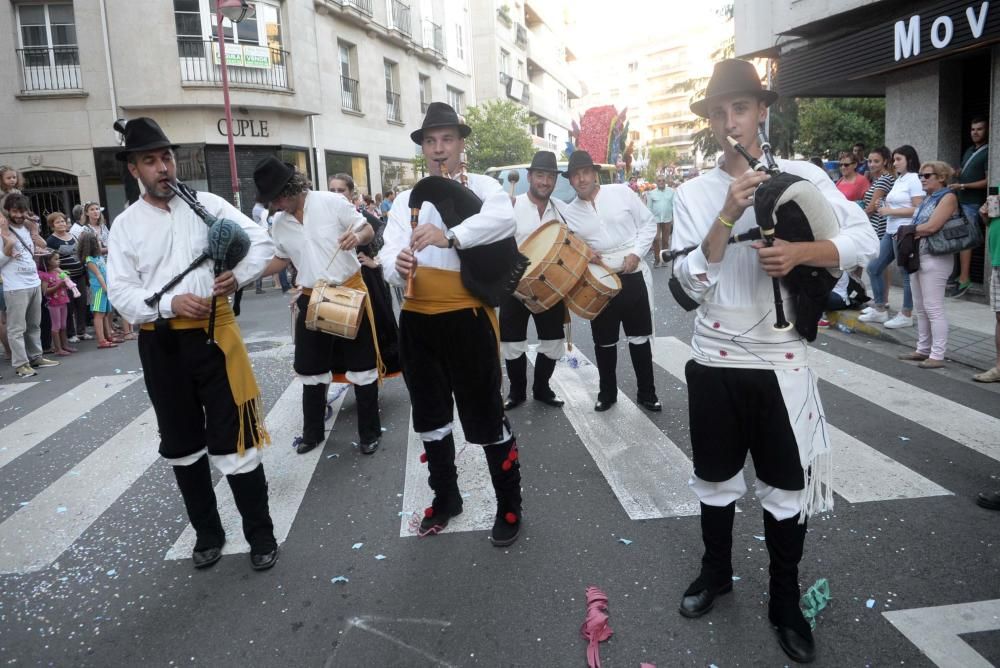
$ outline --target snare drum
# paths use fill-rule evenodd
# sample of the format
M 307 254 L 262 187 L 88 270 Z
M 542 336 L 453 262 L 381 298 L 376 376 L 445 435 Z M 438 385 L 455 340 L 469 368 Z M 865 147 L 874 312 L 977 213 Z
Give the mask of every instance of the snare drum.
M 357 336 L 364 311 L 366 294 L 364 291 L 342 286 L 329 285 L 321 279 L 317 281 L 312 290 L 306 313 L 305 327 L 312 331 L 320 331 L 339 337 L 354 340 Z
M 622 287 L 621 281 L 617 274 L 602 265 L 596 264 L 587 264 L 587 270 L 581 280 L 570 292 L 566 298 L 566 304 L 570 310 L 582 318 L 592 320 L 603 311 L 612 298 L 618 294 Z
M 514 294 L 533 313 L 544 312 L 565 298 L 585 273 L 589 255 L 587 245 L 572 233 L 565 224 L 553 220 L 537 228 L 521 245 L 519 251 L 530 259 L 529 270 L 520 281 Z

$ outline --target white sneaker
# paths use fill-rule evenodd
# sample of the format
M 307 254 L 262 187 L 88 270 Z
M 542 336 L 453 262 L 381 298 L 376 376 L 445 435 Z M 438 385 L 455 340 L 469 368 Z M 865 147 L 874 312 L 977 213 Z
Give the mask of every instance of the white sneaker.
M 37 374 L 31 366 L 31 365 L 26 363 L 16 369 L 16 375 L 23 378 L 31 377 L 37 375 Z
M 904 315 L 901 312 L 896 314 L 893 318 L 884 323 L 884 328 L 895 329 L 913 326 L 913 317 Z
M 868 306 L 861 310 L 860 315 L 866 315 L 871 312 L 875 310 L 874 307 L 873 307 Z
M 889 319 L 888 311 L 880 311 L 873 309 L 867 313 L 861 315 L 858 319 L 863 322 L 882 323 L 886 323 Z
M 75 336 L 70 337 L 66 340 L 70 343 L 74 344 L 79 343 L 80 340 L 78 336 L 74 335 Z

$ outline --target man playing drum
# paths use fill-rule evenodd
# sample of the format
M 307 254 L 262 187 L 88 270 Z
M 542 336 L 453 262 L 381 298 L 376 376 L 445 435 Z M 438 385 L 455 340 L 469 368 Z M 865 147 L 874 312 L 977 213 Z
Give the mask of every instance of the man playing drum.
M 618 273 L 623 288 L 590 323 L 600 381 L 596 412 L 607 411 L 617 400 L 617 346 L 620 327 L 625 331 L 638 386 L 637 401 L 646 409 L 654 412 L 663 410 L 655 391 L 650 337 L 653 333 L 651 271 L 642 259 L 649 250 L 657 230 L 656 219 L 634 191 L 624 184 L 600 185 L 598 181 L 598 169 L 587 151 L 577 150 L 571 155 L 566 175 L 577 194 L 577 198 L 565 208 L 564 214 L 570 229 L 586 242 L 607 271 Z
M 469 187 L 483 203 L 480 211 L 447 230 L 437 209 L 427 201 L 420 208 L 416 227 L 411 229 L 410 190 L 398 194 L 391 208 L 380 257 L 388 282 L 402 286 L 413 271 L 413 296 L 405 299 L 399 317 L 401 365 L 411 402 L 413 427 L 423 442 L 434 498 L 420 525 L 421 536 L 444 530 L 451 518 L 462 513 L 462 497 L 458 487 L 453 430 L 453 408 L 456 404 L 467 442 L 483 447 L 497 499 L 497 511 L 490 538 L 497 547 L 515 542 L 521 525 L 521 489 L 517 445 L 504 416 L 495 314 L 492 309 L 466 289 L 459 274 L 463 263 L 456 249 L 467 249 L 514 237 L 515 225 L 510 198 L 495 179 L 477 174 L 459 174 L 469 128 L 447 103 L 430 103 L 422 127 L 411 134 L 413 141 L 420 146 L 432 175 L 465 176 Z
M 673 249 L 696 246 L 690 254 L 675 260 L 674 272 L 684 292 L 699 304 L 692 343 L 694 357 L 686 364 L 694 470 L 690 485 L 700 499 L 702 536 L 705 548 L 700 574 L 684 592 L 679 611 L 684 617 L 697 618 L 712 610 L 716 597 L 732 590 L 732 531 L 736 502 L 746 491 L 743 469 L 748 450 L 754 458 L 757 494 L 764 511 L 764 536 L 770 557 L 769 620 L 777 629 L 780 647 L 795 661 L 808 662 L 816 655 L 811 631 L 799 608 L 798 565 L 803 554 L 807 517 L 832 506 L 830 448 L 815 376 L 808 366 L 806 342 L 794 328 L 776 329 L 772 277 L 782 277 L 798 265 L 847 269 L 864 264 L 877 252 L 877 241 L 863 211 L 842 196 L 822 170 L 804 161 L 777 161 L 781 171 L 799 176 L 815 185 L 823 207 L 802 207 L 837 218 L 831 240 L 790 243 L 778 240 L 769 248 L 761 242 L 728 246 L 730 236 L 755 228 L 754 197 L 767 199 L 757 188 L 772 178 L 764 172 L 748 171 L 748 163 L 726 139 L 732 136 L 755 157 L 763 155 L 757 132 L 777 94 L 762 88 L 756 69 L 746 61 L 726 60 L 716 64 L 704 99 L 691 103 L 692 112 L 709 120 L 714 136 L 725 151 L 716 168 L 679 187 L 675 203 Z
M 378 401 L 381 365 L 374 330 L 364 309 L 360 313 L 360 323 L 355 339 L 338 337 L 324 331 L 307 329 L 306 322 L 313 286 L 321 279 L 334 286 L 345 286 L 367 292 L 360 271 L 360 264 L 354 248 L 371 240 L 375 232 L 343 194 L 312 190 L 308 179 L 293 166 L 269 156 L 256 166 L 254 177 L 260 200 L 277 210 L 271 229 L 277 253 L 262 275 L 277 274 L 293 262 L 298 271 L 297 280 L 302 287 L 295 326 L 294 368 L 302 383 L 303 433 L 294 443 L 298 454 L 306 453 L 325 441 L 325 417 L 327 392 L 333 373 L 343 374 L 354 386 L 358 415 L 359 450 L 364 454 L 373 454 L 378 447 L 381 435 Z
M 561 407 L 565 402 L 550 389 L 549 382 L 556 364 L 565 351 L 564 323 L 566 315 L 566 307 L 562 301 L 540 313 L 533 313 L 516 297 L 512 295 L 500 306 L 500 327 L 501 347 L 508 375 L 509 389 L 504 407 L 507 411 L 526 401 L 527 367 L 527 328 L 529 316 L 533 317 L 539 342 L 537 349 L 532 393 L 534 399 L 554 407 Z M 563 220 L 561 209 L 563 203 L 551 197 L 559 171 L 554 153 L 547 151 L 537 151 L 527 171 L 529 187 L 528 191 L 515 198 L 514 211 L 517 244 L 522 248 L 525 240 L 544 223 Z

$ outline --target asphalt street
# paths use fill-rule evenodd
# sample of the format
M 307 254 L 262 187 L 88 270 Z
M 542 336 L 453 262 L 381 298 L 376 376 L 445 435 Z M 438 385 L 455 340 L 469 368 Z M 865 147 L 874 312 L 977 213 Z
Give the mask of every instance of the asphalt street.
M 599 647 L 604 666 L 786 666 L 767 620 L 767 561 L 760 507 L 751 491 L 740 503 L 734 531 L 735 588 L 703 619 L 688 620 L 676 613 L 681 594 L 698 570 L 701 548 L 697 501 L 684 484 L 690 472 L 686 390 L 682 372 L 693 320 L 667 294 L 665 270 L 657 270 L 656 382 L 664 412 L 653 415 L 634 405 L 635 383 L 626 349 L 619 349 L 619 404 L 603 415 L 591 411 L 597 388 L 589 326 L 578 319 L 573 322 L 574 351 L 558 366 L 554 383 L 568 404 L 561 410 L 530 402 L 510 413 L 521 451 L 526 525 L 512 547 L 496 549 L 487 540 L 492 495 L 481 452 L 464 449 L 459 458 L 467 511 L 443 534 L 423 539 L 413 536 L 409 519 L 430 500 L 410 432 L 408 399 L 401 378 L 386 381 L 381 400 L 384 440 L 372 457 L 358 453 L 353 392 L 338 395 L 326 446 L 297 457 L 290 444 L 299 427 L 299 387 L 292 376 L 288 300 L 277 290 L 245 297 L 240 321 L 264 395 L 274 441 L 264 455 L 281 554 L 275 569 L 252 572 L 223 481 L 217 490 L 229 530 L 228 554 L 210 570 L 192 569 L 186 517 L 172 474 L 156 454 L 157 439 L 134 343 L 97 351 L 91 341 L 64 364 L 21 382 L 5 367 L 0 380 L 0 662 L 11 665 L 94 666 L 586 666 L 586 642 L 580 637 L 587 585 L 607 592 L 613 638 Z M 811 520 L 800 577 L 804 589 L 824 577 L 833 596 L 816 620 L 817 666 L 967 666 L 1000 664 L 1000 514 L 976 507 L 976 492 L 1000 488 L 1000 384 L 979 386 L 959 364 L 933 372 L 894 359 L 904 348 L 855 334 L 822 333 L 813 346 L 827 420 L 834 427 L 836 508 Z

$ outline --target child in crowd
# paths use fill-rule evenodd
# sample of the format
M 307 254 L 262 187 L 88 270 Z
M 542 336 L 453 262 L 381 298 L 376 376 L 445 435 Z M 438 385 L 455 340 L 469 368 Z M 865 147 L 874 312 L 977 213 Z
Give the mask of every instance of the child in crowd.
M 50 316 L 50 327 L 52 334 L 52 346 L 54 354 L 61 356 L 67 356 L 77 351 L 69 346 L 66 328 L 68 306 L 70 299 L 67 286 L 68 276 L 60 269 L 60 258 L 57 253 L 53 253 L 39 261 L 44 264 L 44 270 L 40 269 L 38 273 L 42 283 L 43 292 L 47 299 L 47 306 Z
M 25 183 L 23 175 L 11 166 L 5 165 L 0 165 L 0 209 L 2 209 L 3 200 L 10 194 L 21 194 Z
M 85 266 L 89 277 L 90 296 L 90 305 L 94 320 L 94 328 L 98 343 L 98 348 L 113 348 L 118 346 L 110 338 L 111 322 L 107 317 L 111 310 L 111 306 L 108 299 L 107 290 L 105 260 L 101 253 L 101 244 L 96 235 L 90 232 L 85 232 L 78 238 L 78 255 Z

